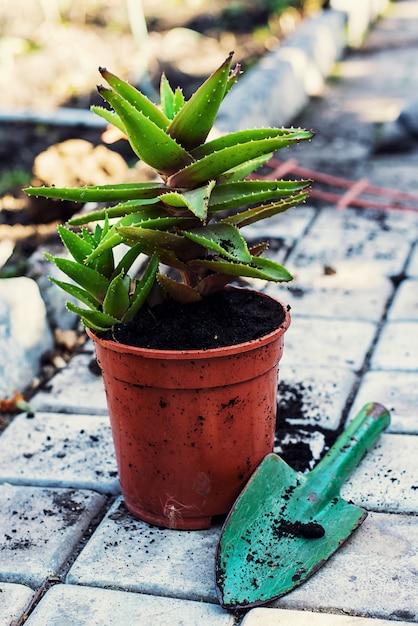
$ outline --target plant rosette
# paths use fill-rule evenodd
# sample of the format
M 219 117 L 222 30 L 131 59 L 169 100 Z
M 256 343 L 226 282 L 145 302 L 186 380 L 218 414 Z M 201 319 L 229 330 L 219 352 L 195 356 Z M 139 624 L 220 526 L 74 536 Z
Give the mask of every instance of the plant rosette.
M 283 335 L 291 320 L 283 304 L 276 325 L 266 335 L 227 346 L 187 350 L 154 349 L 127 345 L 115 340 L 116 330 L 136 323 L 141 315 L 155 317 L 155 302 L 194 306 L 203 303 L 242 276 L 276 282 L 286 282 L 293 278 L 285 267 L 262 255 L 269 245 L 265 242 L 250 246 L 240 231 L 243 227 L 274 216 L 307 200 L 311 181 L 248 180 L 248 175 L 267 162 L 275 151 L 312 138 L 313 133 L 299 128 L 258 128 L 233 132 L 213 139 L 209 138 L 220 104 L 240 74 L 239 65 L 232 69 L 232 53 L 186 102 L 181 89 L 173 89 L 162 75 L 159 107 L 138 90 L 105 69 L 99 71 L 110 87 L 97 87 L 111 109 L 94 106 L 93 110 L 126 135 L 136 156 L 154 170 L 158 180 L 76 188 L 32 187 L 25 189 L 29 195 L 103 204 L 103 208 L 77 215 L 57 229 L 70 257 L 46 255 L 70 280 L 50 279 L 80 303 L 67 302 L 68 309 L 79 315 L 95 345 L 97 357 L 103 373 L 122 489 L 128 509 L 138 517 L 163 526 L 181 528 L 205 528 L 213 515 L 226 513 L 252 471 L 273 447 L 278 365 L 283 345 Z M 180 379 L 186 381 L 185 369 L 191 373 L 194 382 L 185 384 L 191 400 L 180 387 L 172 386 L 169 366 L 182 373 Z M 220 360 L 228 365 L 220 376 L 212 373 Z M 244 407 L 249 407 L 251 425 L 247 428 L 243 423 Z M 222 325 L 239 326 L 240 316 L 225 320 Z M 123 396 L 129 383 L 139 396 Z M 245 365 L 243 378 L 235 378 L 241 367 L 234 358 Z M 221 399 L 219 390 L 233 385 Z M 140 272 L 135 269 L 141 259 L 146 259 Z M 158 335 L 158 325 L 148 333 Z M 243 389 L 248 382 L 253 390 Z M 227 469 L 230 457 L 235 459 Z

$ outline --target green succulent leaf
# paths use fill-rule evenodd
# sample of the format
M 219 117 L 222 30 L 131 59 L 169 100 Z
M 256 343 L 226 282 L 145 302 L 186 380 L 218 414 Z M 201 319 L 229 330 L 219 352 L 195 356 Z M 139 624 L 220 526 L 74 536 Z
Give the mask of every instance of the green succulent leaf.
M 183 207 L 187 209 L 201 220 L 205 220 L 207 216 L 208 207 L 212 190 L 215 186 L 215 181 L 213 180 L 206 185 L 189 191 L 179 192 L 171 192 L 160 195 L 160 200 L 165 204 L 177 208 L 181 208 Z
M 68 225 L 58 227 L 60 237 L 73 259 L 45 255 L 70 279 L 52 281 L 81 304 L 68 303 L 68 308 L 79 315 L 84 325 L 97 332 L 105 331 L 121 321 L 128 322 L 134 319 L 156 285 L 164 292 L 183 302 L 193 301 L 220 289 L 236 277 L 251 277 L 274 282 L 290 281 L 292 276 L 282 265 L 260 256 L 267 249 L 267 242 L 249 247 L 240 229 L 284 211 L 305 201 L 309 193 L 310 181 L 260 180 L 246 178 L 269 160 L 277 150 L 311 138 L 314 133 L 298 128 L 261 128 L 238 131 L 207 141 L 221 103 L 240 74 L 240 67 L 231 70 L 232 53 L 186 102 L 181 88 L 173 89 L 164 74 L 160 81 L 160 108 L 136 88 L 105 69 L 99 71 L 110 87 L 98 87 L 99 92 L 112 109 L 93 106 L 91 110 L 125 133 L 136 155 L 161 175 L 162 182 L 140 182 L 81 187 L 77 189 L 30 187 L 26 190 L 29 195 L 79 202 L 103 203 L 98 209 L 69 219 Z M 176 269 L 180 275 L 181 282 L 158 272 L 160 264 Z M 115 266 L 114 247 L 123 254 Z M 139 264 L 141 279 L 131 279 L 128 274 L 134 275 Z M 142 256 L 151 260 L 142 264 Z
M 58 232 L 62 242 L 72 256 L 74 260 L 83 263 L 85 259 L 92 251 L 93 247 L 92 242 L 87 240 L 83 235 L 80 235 L 67 228 L 62 225 L 58 225 Z
M 251 263 L 251 257 L 245 240 L 237 228 L 228 224 L 219 222 L 219 223 L 195 229 L 191 231 L 181 231 L 184 236 L 205 248 L 216 252 L 222 256 L 237 261 L 247 263 Z
M 182 90 L 178 87 L 173 91 L 165 74 L 163 72 L 160 83 L 160 98 L 162 110 L 169 120 L 172 120 L 184 104 L 185 102 L 184 96 Z
M 213 272 L 234 276 L 243 276 L 262 279 L 275 282 L 288 282 L 293 278 L 286 268 L 279 264 L 271 260 L 253 256 L 251 259 L 251 264 L 237 263 L 224 260 L 212 260 L 206 259 L 190 261 L 189 265 L 196 268 L 203 268 Z
M 99 68 L 99 71 L 102 76 L 116 93 L 123 99 L 148 118 L 161 129 L 165 130 L 168 126 L 170 121 L 163 111 L 158 108 L 153 102 L 133 86 L 115 75 L 104 68 Z
M 160 127 L 115 92 L 99 86 L 99 93 L 114 109 L 120 117 L 127 131 L 130 144 L 135 153 L 138 157 L 163 176 L 169 176 L 194 160 L 188 152 Z
M 103 312 L 116 318 L 121 320 L 128 309 L 130 304 L 129 290 L 130 288 L 130 278 L 121 272 L 110 282 L 106 295 L 103 302 Z
M 141 243 L 144 247 L 144 251 L 148 254 L 149 250 L 153 252 L 161 248 L 171 250 L 180 250 L 184 248 L 185 242 L 185 238 L 181 235 L 165 231 L 156 230 L 151 228 L 145 228 L 141 226 L 122 226 L 117 228 L 118 234 L 126 243 Z
M 177 223 L 178 218 L 174 217 L 149 218 L 149 216 L 140 212 L 135 213 L 129 213 L 123 217 L 116 223 L 112 226 L 97 246 L 85 260 L 85 264 L 90 264 L 102 255 L 105 251 L 113 249 L 116 246 L 124 242 L 124 238 L 118 230 L 122 227 L 130 227 L 134 224 L 138 224 L 145 225 L 149 228 L 169 227 L 170 226 Z M 183 224 L 185 220 L 180 220 L 179 225 Z
M 103 236 L 104 237 L 108 232 L 110 227 L 109 216 L 105 215 L 103 226 L 96 224 L 95 231 L 95 240 L 99 243 Z
M 170 186 L 181 187 L 196 187 L 208 180 L 215 179 L 225 172 L 250 160 L 257 158 L 275 151 L 292 143 L 302 140 L 302 132 L 294 135 L 292 139 L 288 137 L 284 138 L 278 131 L 275 135 L 274 129 L 265 129 L 265 134 L 264 138 L 258 139 L 247 139 L 237 144 L 233 142 L 231 144 L 209 153 L 170 177 L 168 183 Z M 255 134 L 250 131 L 244 131 L 250 135 Z M 228 136 L 228 145 L 232 135 Z M 268 136 L 268 130 L 271 136 Z
M 301 128 L 269 128 L 258 128 L 235 131 L 218 137 L 199 146 L 195 149 L 191 151 L 193 158 L 197 161 L 209 155 L 216 153 L 230 147 L 236 146 L 240 146 L 253 142 L 260 142 L 270 140 L 275 140 L 277 142 L 278 148 L 272 147 L 271 153 L 281 148 L 286 147 L 298 142 L 312 139 L 314 133 Z M 263 154 L 268 153 L 267 149 Z
M 227 83 L 231 67 L 233 52 L 228 57 L 222 64 L 198 89 L 187 102 L 183 105 L 170 124 L 167 131 L 175 140 L 187 150 L 195 148 L 205 141 L 213 125 L 221 103 L 225 95 Z
M 89 292 L 75 284 L 62 281 L 50 276 L 49 279 L 52 283 L 56 285 L 64 291 L 92 309 L 96 310 L 98 306 L 97 300 L 92 297 Z
M 177 233 L 156 230 L 132 226 L 134 227 L 121 227 L 120 233 L 127 244 L 132 245 L 138 244 L 142 245 L 144 254 L 150 256 L 155 253 L 158 255 L 161 263 L 177 269 L 181 272 L 188 270 L 185 264 L 190 258 L 204 254 L 205 249 Z
M 113 249 L 108 249 L 101 254 L 97 257 L 92 265 L 93 269 L 94 269 L 107 278 L 111 280 L 113 276 L 115 268 L 114 260 Z
M 141 244 L 137 244 L 127 249 L 127 250 L 120 260 L 114 271 L 112 278 L 122 272 L 122 273 L 127 274 L 130 269 L 135 261 L 136 261 L 143 251 L 143 247 Z
M 93 105 L 89 108 L 92 112 L 101 117 L 107 122 L 117 128 L 125 135 L 127 134 L 126 129 L 123 123 L 119 117 L 115 112 L 97 105 Z
M 137 313 L 142 307 L 148 298 L 155 283 L 159 265 L 159 260 L 158 255 L 154 253 L 151 257 L 146 269 L 140 280 L 136 281 L 134 292 L 131 298 L 130 306 L 124 315 L 122 321 L 124 322 L 128 322 L 134 319 Z
M 285 211 L 306 201 L 310 194 L 308 193 L 300 193 L 270 204 L 258 206 L 225 218 L 221 221 L 224 223 L 232 224 L 240 228 L 268 218 Z
M 82 308 L 68 301 L 66 305 L 68 310 L 78 315 L 85 326 L 97 332 L 103 332 L 111 328 L 120 321 L 112 316 L 97 310 L 90 310 Z
M 96 244 L 95 241 L 94 236 L 90 229 L 86 228 L 87 227 L 82 227 L 80 231 L 80 234 L 83 238 L 87 242 L 91 245 L 92 248 L 94 248 Z
M 237 82 L 238 78 L 242 73 L 241 65 L 238 62 L 234 68 L 233 68 L 228 77 L 228 78 L 225 91 L 225 96 L 236 82 Z
M 153 199 L 132 200 L 118 204 L 112 207 L 100 209 L 96 211 L 92 211 L 70 219 L 67 223 L 72 226 L 79 226 L 106 219 L 106 217 L 110 219 L 122 217 L 131 214 L 135 214 L 142 215 L 142 219 L 154 218 L 164 214 L 163 208 L 158 198 Z
M 86 186 L 77 188 L 37 187 L 29 187 L 24 190 L 29 196 L 38 196 L 76 202 L 107 202 L 137 200 L 145 200 L 149 199 L 150 203 L 157 197 L 165 187 L 159 183 L 122 183 L 120 184 L 114 184 L 95 186 Z
M 283 197 L 287 197 L 310 186 L 310 181 L 283 181 L 247 180 L 221 184 L 216 185 L 210 198 L 209 206 L 210 212 L 228 210 L 254 204 L 268 200 L 274 200 Z
M 267 163 L 273 155 L 273 153 L 268 153 L 259 157 L 252 159 L 229 170 L 219 176 L 217 180 L 219 185 L 228 182 L 239 181 L 243 179 L 247 176 L 251 174 L 257 169 Z
M 278 282 L 288 282 L 294 279 L 292 275 L 284 266 L 267 258 L 252 256 L 252 265 L 260 273 L 258 277 L 269 281 Z
M 52 262 L 65 274 L 72 280 L 87 291 L 100 303 L 102 302 L 106 294 L 109 283 L 108 279 L 97 271 L 78 262 L 60 257 L 50 255 L 49 253 L 45 253 L 45 257 L 51 262 Z

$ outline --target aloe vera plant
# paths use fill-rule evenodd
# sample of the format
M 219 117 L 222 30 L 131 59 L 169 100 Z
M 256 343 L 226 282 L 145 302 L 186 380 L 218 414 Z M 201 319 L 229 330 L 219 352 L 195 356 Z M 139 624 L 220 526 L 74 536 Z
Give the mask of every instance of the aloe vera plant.
M 69 309 L 78 314 L 85 325 L 96 331 L 103 331 L 117 323 L 131 321 L 147 300 L 154 286 L 158 284 L 163 295 L 185 302 L 195 301 L 221 288 L 240 276 L 254 277 L 277 282 L 292 280 L 290 273 L 281 265 L 261 256 L 268 244 L 249 247 L 240 230 L 245 226 L 280 213 L 304 201 L 309 193 L 310 181 L 284 181 L 247 180 L 247 176 L 270 158 L 273 152 L 312 137 L 311 132 L 298 128 L 259 128 L 239 131 L 208 140 L 221 102 L 240 74 L 239 65 L 232 69 L 232 53 L 186 102 L 180 88 L 173 90 L 164 75 L 161 80 L 160 93 L 161 105 L 157 106 L 133 86 L 103 68 L 98 69 L 109 87 L 99 86 L 98 91 L 112 109 L 94 106 L 92 110 L 122 131 L 127 137 L 135 154 L 156 172 L 158 179 L 154 182 L 139 182 L 76 188 L 32 187 L 26 189 L 27 194 L 74 201 L 105 203 L 105 207 L 72 218 L 67 225 L 58 227 L 60 236 L 72 259 L 46 255 L 72 282 L 50 279 L 85 306 L 67 305 Z M 139 278 L 129 276 L 134 261 L 142 254 L 149 258 L 146 269 Z M 160 263 L 178 271 L 179 281 L 160 272 Z M 114 251 L 121 243 L 128 246 L 120 261 L 116 263 Z

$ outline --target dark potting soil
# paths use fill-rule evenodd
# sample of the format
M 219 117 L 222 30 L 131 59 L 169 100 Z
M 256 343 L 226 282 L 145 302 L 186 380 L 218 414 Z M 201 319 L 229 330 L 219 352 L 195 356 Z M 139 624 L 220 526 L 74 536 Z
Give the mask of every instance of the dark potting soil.
M 181 350 L 208 349 L 238 344 L 259 338 L 273 331 L 281 325 L 285 318 L 285 312 L 281 304 L 254 291 L 239 289 L 231 289 L 214 293 L 197 302 L 189 304 L 181 304 L 172 300 L 168 300 L 151 308 L 143 307 L 134 321 L 126 324 L 119 324 L 101 336 L 118 342 L 140 347 L 156 349 Z

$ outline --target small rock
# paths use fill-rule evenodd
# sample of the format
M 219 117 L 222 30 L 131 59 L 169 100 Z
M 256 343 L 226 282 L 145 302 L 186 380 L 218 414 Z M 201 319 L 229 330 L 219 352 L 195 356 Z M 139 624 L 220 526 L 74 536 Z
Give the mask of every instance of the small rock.
M 123 180 L 128 168 L 127 164 L 119 154 L 101 145 L 95 147 L 92 143 L 81 139 L 71 139 L 60 143 L 54 144 L 35 158 L 33 172 L 36 178 L 44 184 L 60 187 L 77 187 L 85 185 L 98 185 Z
M 412 101 L 403 108 L 398 118 L 398 122 L 404 127 L 405 131 L 413 137 L 418 142 L 418 100 Z
M 0 343 L 1 347 L 0 370 L 0 397 L 7 397 L 13 394 L 15 390 L 24 390 L 39 371 L 41 356 L 53 347 L 53 336 L 47 323 L 45 306 L 35 281 L 26 277 L 0 279 Z
M 381 132 L 373 147 L 373 152 L 378 153 L 389 153 L 408 152 L 418 147 L 418 100 L 413 100 L 404 106 L 396 120 L 387 122 L 383 124 Z

